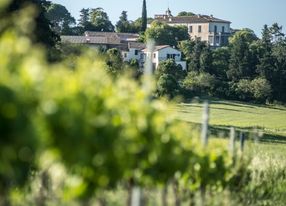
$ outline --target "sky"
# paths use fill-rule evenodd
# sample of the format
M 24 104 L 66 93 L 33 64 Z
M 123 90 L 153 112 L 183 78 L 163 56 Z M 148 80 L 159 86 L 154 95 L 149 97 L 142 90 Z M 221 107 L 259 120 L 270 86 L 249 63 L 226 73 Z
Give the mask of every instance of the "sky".
M 190 11 L 197 14 L 213 15 L 218 18 L 231 21 L 232 22 L 231 27 L 235 29 L 248 28 L 254 30 L 259 37 L 264 24 L 271 25 L 276 22 L 283 27 L 284 34 L 286 30 L 286 0 L 207 0 L 147 0 L 147 9 L 148 17 L 154 17 L 155 14 L 164 14 L 168 7 L 168 5 L 174 16 L 181 11 Z M 129 21 L 130 20 L 134 20 L 141 16 L 142 8 L 142 0 L 79 0 L 81 1 L 73 0 L 50 0 L 54 3 L 58 3 L 64 5 L 77 20 L 79 17 L 79 11 L 83 8 L 93 8 L 102 7 L 108 14 L 110 19 L 114 24 L 117 22 L 122 11 L 127 11 Z

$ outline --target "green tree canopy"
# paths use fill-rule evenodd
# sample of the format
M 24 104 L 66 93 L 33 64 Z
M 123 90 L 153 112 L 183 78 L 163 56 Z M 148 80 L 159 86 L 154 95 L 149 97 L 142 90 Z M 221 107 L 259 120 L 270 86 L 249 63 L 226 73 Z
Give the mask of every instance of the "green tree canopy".
M 178 17 L 183 16 L 192 16 L 197 15 L 195 13 L 191 12 L 190 12 L 183 11 L 179 12 L 177 16 L 180 16 Z
M 84 8 L 80 10 L 80 18 L 78 20 L 78 25 L 81 27 L 86 27 L 89 22 L 90 22 L 89 19 L 89 9 L 86 9 Z
M 164 23 L 158 22 L 159 21 L 154 21 L 151 23 L 151 27 L 146 30 L 145 34 L 145 38 L 146 40 L 151 39 L 153 39 L 157 45 L 166 45 L 177 46 L 179 41 L 185 40 L 189 39 L 189 36 L 187 27 L 183 26 L 170 26 Z
M 159 77 L 164 74 L 169 74 L 174 76 L 177 81 L 178 81 L 182 80 L 185 76 L 186 75 L 184 70 L 182 69 L 181 65 L 176 64 L 175 60 L 173 59 L 170 59 L 160 62 L 158 67 L 156 71 L 156 76 Z
M 256 59 L 256 54 L 249 48 L 251 48 L 251 44 L 258 40 L 258 39 L 252 30 L 248 29 L 243 29 L 243 30 L 236 32 L 233 37 L 230 38 L 230 51 L 231 53 L 229 69 L 227 72 L 227 75 L 230 80 L 236 81 L 242 78 L 252 78 L 255 72 L 255 65 L 257 64 Z
M 176 80 L 173 75 L 168 74 L 164 74 L 160 76 L 157 83 L 157 95 L 160 96 L 165 96 L 171 99 L 178 95 L 179 93 L 179 88 L 180 88 L 177 81 Z
M 1 23 L 0 34 L 8 28 L 15 27 L 21 30 L 22 34 L 28 34 L 30 39 L 35 43 L 40 43 L 49 48 L 54 47 L 60 39 L 58 35 L 54 33 L 51 29 L 52 26 L 48 19 L 45 16 L 46 8 L 51 4 L 45 0 L 11 0 L 9 4 L 0 14 L 0 21 Z M 33 5 L 37 10 L 36 14 L 34 18 L 35 22 L 33 32 L 30 32 L 31 27 L 19 27 L 19 25 L 15 25 L 15 22 L 12 21 L 13 15 L 18 15 L 16 13 L 28 5 Z
M 106 12 L 101 8 L 94 8 L 96 9 L 91 9 L 90 14 L 90 21 L 93 27 L 94 32 L 95 31 L 99 31 L 112 32 L 114 31 L 114 27 L 109 19 L 109 18 Z
M 106 63 L 108 67 L 108 72 L 115 76 L 122 71 L 123 67 L 123 62 L 120 50 L 115 48 L 114 48 L 107 50 L 107 58 Z
M 75 24 L 76 23 L 75 19 L 71 16 L 70 12 L 64 6 L 60 4 L 57 4 L 51 3 L 49 7 L 48 5 L 46 16 L 50 21 L 53 25 L 54 30 L 58 33 L 61 34 L 70 34 L 71 26 Z
M 212 52 L 206 42 L 203 42 L 197 39 L 195 40 L 187 40 L 180 42 L 179 47 L 182 52 L 183 52 L 184 56 L 188 63 L 189 69 L 191 71 L 195 71 L 200 72 L 198 71 L 211 72 L 212 74 Z
M 173 59 L 169 59 L 164 61 L 160 62 L 155 74 L 158 81 L 157 82 L 157 95 L 160 96 L 166 96 L 169 98 L 173 98 L 177 95 L 179 94 L 180 89 L 180 85 L 186 75 L 186 71 L 182 69 L 181 65 L 176 64 L 175 60 Z
M 213 60 L 212 65 L 214 70 L 214 74 L 215 74 L 217 78 L 223 81 L 227 79 L 226 74 L 227 70 L 228 70 L 230 55 L 230 49 L 227 47 L 221 47 L 223 48 L 218 48 L 213 51 L 212 54 Z
M 211 95 L 215 87 L 216 81 L 215 76 L 211 75 L 210 74 L 205 72 L 201 72 L 191 71 L 192 72 L 188 72 L 188 74 L 186 78 L 184 79 L 183 83 L 183 87 L 188 91 L 194 94 L 199 95 L 201 94 L 206 95 Z
M 140 23 L 139 25 L 135 25 L 135 22 L 130 21 L 128 20 L 127 11 L 122 11 L 120 18 L 119 16 L 119 20 L 116 24 L 116 31 L 118 32 L 133 33 L 137 33 L 141 30 L 139 29 L 140 27 Z

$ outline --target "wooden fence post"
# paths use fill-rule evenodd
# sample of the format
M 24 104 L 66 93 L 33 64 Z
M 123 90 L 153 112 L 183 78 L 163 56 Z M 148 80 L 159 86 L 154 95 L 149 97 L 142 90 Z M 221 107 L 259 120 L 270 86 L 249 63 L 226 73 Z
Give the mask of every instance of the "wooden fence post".
M 133 187 L 132 190 L 131 205 L 132 206 L 140 206 L 141 200 L 141 191 L 140 187 Z
M 205 101 L 203 107 L 202 124 L 201 139 L 202 145 L 206 148 L 208 144 L 208 135 L 209 117 L 209 105 L 208 101 Z M 206 189 L 205 187 L 201 185 L 200 190 L 201 201 L 200 204 L 201 206 L 205 206 L 206 202 Z
M 168 187 L 167 189 L 168 185 L 167 183 L 166 186 L 163 187 L 162 192 L 162 199 L 161 203 L 162 201 L 162 206 L 167 206 L 167 201 L 168 191 Z
M 241 130 L 240 135 L 240 150 L 243 154 L 245 142 L 245 135 Z
M 230 146 L 229 144 L 230 154 L 231 152 L 233 159 L 235 156 L 235 129 L 236 128 L 232 127 L 230 129 Z
M 205 101 L 203 107 L 202 125 L 201 137 L 201 141 L 204 147 L 205 145 L 205 148 L 208 144 L 208 132 L 209 116 L 209 105 L 208 101 Z

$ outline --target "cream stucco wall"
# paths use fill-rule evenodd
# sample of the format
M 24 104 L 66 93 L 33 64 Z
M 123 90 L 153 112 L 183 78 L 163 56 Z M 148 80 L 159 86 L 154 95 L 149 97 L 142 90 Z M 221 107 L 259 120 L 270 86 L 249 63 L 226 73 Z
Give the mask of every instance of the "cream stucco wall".
M 213 40 L 215 38 L 213 37 L 215 30 L 215 26 L 217 26 L 217 31 L 216 35 L 220 34 L 223 35 L 228 35 L 230 32 L 230 23 L 217 22 L 199 23 L 177 23 L 169 22 L 167 23 L 171 26 L 185 26 L 188 28 L 189 34 L 191 39 L 199 38 L 201 41 L 205 41 L 211 44 L 211 46 L 221 46 L 219 45 L 223 42 L 219 41 L 220 42 L 216 41 L 216 43 L 212 43 L 216 40 Z M 201 32 L 199 32 L 199 26 L 201 26 Z M 224 33 L 223 30 L 223 26 L 224 28 Z M 191 28 L 192 26 L 192 30 Z
M 194 23 L 186 25 L 188 26 L 188 30 L 191 38 L 193 39 L 197 38 L 196 37 L 201 39 L 201 41 L 208 41 L 209 33 L 209 23 Z M 199 33 L 199 27 L 201 27 L 201 31 Z M 190 27 L 192 27 L 192 32 L 190 31 Z

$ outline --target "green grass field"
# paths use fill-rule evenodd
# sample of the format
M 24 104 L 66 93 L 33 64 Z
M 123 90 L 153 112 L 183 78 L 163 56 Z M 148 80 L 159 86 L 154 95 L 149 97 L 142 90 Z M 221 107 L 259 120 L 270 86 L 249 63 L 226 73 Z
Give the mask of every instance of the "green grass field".
M 212 134 L 222 134 L 223 139 L 217 139 L 224 144 L 228 142 L 226 138 L 229 134 L 229 127 L 234 127 L 247 133 L 250 138 L 255 128 L 262 130 L 264 134 L 260 141 L 247 141 L 245 150 L 245 154 L 251 158 L 251 163 L 249 167 L 251 171 L 251 180 L 239 194 L 243 200 L 242 205 L 253 205 L 257 206 L 268 205 L 285 205 L 286 199 L 286 113 L 286 107 L 280 106 L 271 106 L 251 104 L 230 101 L 210 100 L 210 129 Z M 195 102 L 191 103 L 181 103 L 176 106 L 175 111 L 181 120 L 199 125 L 202 119 L 202 102 Z
M 210 126 L 220 128 L 233 127 L 231 126 L 244 130 L 250 130 L 256 128 L 261 129 L 264 133 L 276 136 L 286 137 L 286 107 L 280 106 L 271 106 L 250 104 L 237 102 L 227 101 L 210 101 Z M 182 103 L 177 106 L 176 110 L 178 111 L 178 118 L 185 121 L 195 123 L 201 123 L 202 113 L 202 103 Z

